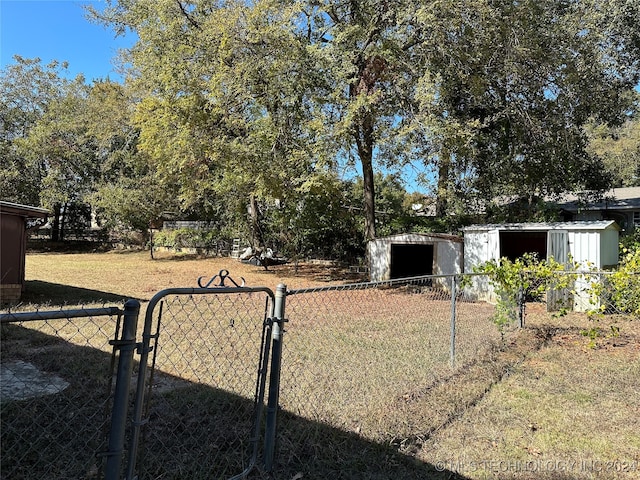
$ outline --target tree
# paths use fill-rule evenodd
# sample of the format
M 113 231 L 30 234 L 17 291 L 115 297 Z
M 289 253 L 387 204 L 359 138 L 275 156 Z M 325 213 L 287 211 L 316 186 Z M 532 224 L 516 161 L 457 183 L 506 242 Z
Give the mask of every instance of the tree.
M 42 190 L 42 180 L 46 172 L 44 166 L 26 157 L 23 150 L 19 149 L 19 143 L 28 136 L 30 131 L 45 114 L 53 101 L 61 97 L 67 81 L 65 77 L 66 63 L 53 62 L 44 66 L 39 58 L 31 59 L 15 56 L 15 63 L 8 66 L 0 72 L 0 107 L 2 126 L 0 130 L 0 199 L 31 205 L 40 205 L 40 194 Z
M 613 177 L 613 187 L 623 187 L 640 186 L 640 118 L 629 118 L 623 125 L 616 127 L 609 127 L 604 124 L 587 126 L 587 133 L 589 140 L 589 150 L 602 159 L 607 169 Z
M 141 234 L 143 243 L 148 243 L 152 224 L 161 217 L 163 212 L 170 211 L 176 208 L 175 195 L 176 188 L 162 182 L 157 176 L 148 157 L 138 150 L 139 130 L 134 126 L 132 117 L 136 104 L 127 87 L 110 81 L 99 81 L 94 83 L 89 93 L 84 114 L 80 120 L 87 125 L 86 135 L 90 138 L 95 146 L 95 154 L 99 171 L 91 194 L 87 198 L 103 225 L 112 230 L 132 230 Z
M 36 122 L 25 137 L 16 141 L 18 148 L 29 162 L 39 166 L 41 187 L 40 196 L 40 203 L 53 211 L 52 241 L 64 241 L 64 233 L 71 206 L 84 203 L 86 197 L 91 191 L 99 169 L 95 154 L 95 146 L 91 138 L 87 134 L 88 125 L 84 122 L 86 103 L 89 88 L 84 82 L 84 77 L 78 77 L 74 80 L 66 82 L 58 98 L 52 100 L 49 104 L 47 110 Z
M 588 121 L 618 125 L 632 104 L 632 90 L 639 80 L 640 7 L 625 0 L 552 0 L 441 2 L 276 0 L 207 2 L 203 0 L 125 0 L 107 2 L 108 8 L 93 15 L 118 29 L 135 29 L 140 40 L 127 54 L 132 66 L 129 79 L 140 99 L 133 120 L 140 133 L 139 149 L 148 156 L 161 182 L 177 187 L 182 210 L 199 210 L 228 199 L 236 212 L 249 205 L 248 223 L 256 244 L 263 243 L 264 213 L 275 199 L 296 206 L 309 179 L 333 171 L 338 163 L 354 163 L 362 167 L 365 240 L 376 235 L 375 167 L 395 168 L 409 162 L 433 166 L 438 215 L 444 219 L 453 211 L 463 214 L 474 197 L 487 201 L 499 194 L 522 196 L 531 207 L 537 198 L 575 189 L 600 189 L 609 184 L 600 159 L 588 150 L 584 127 Z
M 329 133 L 337 143 L 337 157 L 343 157 L 360 164 L 362 171 L 364 226 L 365 241 L 376 237 L 376 224 L 375 163 L 379 162 L 389 167 L 397 166 L 411 150 L 399 148 L 398 134 L 403 128 L 403 120 L 413 106 L 412 97 L 419 66 L 413 63 L 413 50 L 419 42 L 412 21 L 414 5 L 410 2 L 388 2 L 384 0 L 375 0 L 342 2 L 328 0 L 321 2 L 299 2 L 306 17 L 304 25 L 307 29 L 310 47 L 325 81 L 319 103 L 318 115 Z
M 434 148 L 433 155 L 439 165 L 438 178 L 439 214 L 443 213 L 449 198 L 478 195 L 487 201 L 500 194 L 521 196 L 533 203 L 536 197 L 557 194 L 566 190 L 607 188 L 608 184 L 601 160 L 588 152 L 584 126 L 592 117 L 609 124 L 619 123 L 631 104 L 633 88 L 639 80 L 639 27 L 630 20 L 640 18 L 638 5 L 621 0 L 598 2 L 584 1 L 568 3 L 556 0 L 526 0 L 522 2 L 436 2 L 424 5 L 417 15 L 430 39 L 424 42 L 426 65 L 420 93 L 422 102 L 421 119 Z
M 65 77 L 66 64 L 52 63 L 43 67 L 39 59 L 26 59 L 16 56 L 16 62 L 3 71 L 1 84 L 3 120 L 2 152 L 3 174 L 0 178 L 1 197 L 24 203 L 41 205 L 51 209 L 53 213 L 52 240 L 62 240 L 66 220 L 72 203 L 82 201 L 84 195 L 90 190 L 92 179 L 96 171 L 92 144 L 85 134 L 87 126 L 82 120 L 88 88 L 81 75 L 71 80 Z
M 361 163 L 364 185 L 365 238 L 375 237 L 374 157 L 383 158 L 382 145 L 393 133 L 403 99 L 409 92 L 411 63 L 403 49 L 409 50 L 415 43 L 406 32 L 407 5 L 398 4 L 393 8 L 385 1 L 347 2 L 317 2 L 265 0 L 248 4 L 241 2 L 222 3 L 165 1 L 155 4 L 153 9 L 144 8 L 145 2 L 119 2 L 97 16 L 109 23 L 136 30 L 141 40 L 130 52 L 139 84 L 147 94 L 138 115 L 142 133 L 141 146 L 155 158 L 162 173 L 184 174 L 181 199 L 186 203 L 216 193 L 225 193 L 225 187 L 232 183 L 234 191 L 252 198 L 279 198 L 304 183 L 304 176 L 347 158 Z
M 242 2 L 230 2 L 214 6 L 207 2 L 182 3 L 173 1 L 153 2 L 153 8 L 143 8 L 144 2 L 118 4 L 98 15 L 106 21 L 128 26 L 137 32 L 140 40 L 130 53 L 136 73 L 131 82 L 142 99 L 136 109 L 133 122 L 140 131 L 140 148 L 149 158 L 161 181 L 177 187 L 182 210 L 206 210 L 206 205 L 226 200 L 234 207 L 243 198 L 245 214 L 248 208 L 253 242 L 256 246 L 263 244 L 260 205 L 262 201 L 285 200 L 294 195 L 307 174 L 321 167 L 323 155 L 315 156 L 309 151 L 314 128 L 306 128 L 308 103 L 306 88 L 308 68 L 304 48 L 293 30 L 283 27 L 292 25 L 294 12 L 281 2 L 265 1 L 249 5 Z
M 377 231 L 380 235 L 384 236 L 406 232 L 416 225 L 415 218 L 411 216 L 411 199 L 398 175 L 394 174 L 384 174 L 376 171 L 374 175 L 376 213 Z M 362 210 L 362 203 L 364 184 L 362 177 L 357 177 L 351 185 L 348 208 L 354 211 Z

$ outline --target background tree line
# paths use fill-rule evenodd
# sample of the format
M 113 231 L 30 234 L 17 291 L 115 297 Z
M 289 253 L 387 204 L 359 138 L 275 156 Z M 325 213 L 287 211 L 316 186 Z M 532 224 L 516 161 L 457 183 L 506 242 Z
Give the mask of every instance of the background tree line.
M 278 243 L 297 255 L 320 250 L 361 251 L 365 239 L 400 231 L 434 229 L 453 232 L 479 204 L 488 207 L 501 195 L 521 199 L 525 217 L 539 217 L 540 200 L 569 191 L 640 185 L 640 129 L 637 114 L 640 73 L 640 4 L 630 0 L 483 0 L 427 2 L 400 0 L 272 0 L 244 1 L 110 0 L 102 10 L 88 9 L 89 17 L 119 32 L 134 31 L 139 40 L 121 55 L 127 78 L 124 83 L 67 77 L 64 64 L 42 65 L 39 60 L 19 58 L 1 72 L 0 198 L 47 207 L 56 212 L 69 212 L 72 205 L 90 204 L 107 228 L 129 228 L 144 232 L 164 212 L 215 222 L 227 236 L 248 238 L 256 247 Z M 409 194 L 398 172 L 412 167 L 435 204 L 435 222 L 411 214 L 411 205 L 425 201 Z M 356 169 L 361 175 L 346 179 L 340 173 L 346 168 Z

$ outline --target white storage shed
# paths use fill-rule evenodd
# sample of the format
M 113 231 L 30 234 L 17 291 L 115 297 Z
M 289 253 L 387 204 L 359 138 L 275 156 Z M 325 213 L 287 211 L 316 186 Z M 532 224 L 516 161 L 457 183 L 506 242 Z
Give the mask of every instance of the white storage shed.
M 368 255 L 371 281 L 380 281 L 424 275 L 444 275 L 461 273 L 463 258 L 463 239 L 457 236 L 437 233 L 401 234 L 375 239 L 368 243 Z
M 539 223 L 522 223 L 475 225 L 464 228 L 464 272 L 473 272 L 473 268 L 491 260 L 498 260 L 506 257 L 512 261 L 526 253 L 536 253 L 540 259 L 552 258 L 561 263 L 567 262 L 570 258 L 585 270 L 601 270 L 618 264 L 618 244 L 619 228 L 615 221 L 598 221 Z M 473 283 L 472 294 L 480 300 L 495 301 L 493 292 L 485 278 L 476 278 Z M 583 299 L 577 294 L 574 300 L 574 309 L 579 310 L 585 309 L 589 299 Z

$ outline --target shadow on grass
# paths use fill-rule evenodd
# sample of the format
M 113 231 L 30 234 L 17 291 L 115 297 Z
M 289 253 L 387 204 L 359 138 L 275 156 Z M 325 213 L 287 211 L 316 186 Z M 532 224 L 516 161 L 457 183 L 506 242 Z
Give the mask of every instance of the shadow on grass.
M 37 305 L 41 307 L 46 305 L 53 306 L 57 306 L 108 303 L 123 304 L 129 297 L 101 291 L 36 280 L 29 280 L 25 282 L 25 290 L 20 301 L 20 305 L 29 304 Z
M 108 415 L 111 355 L 89 346 L 78 346 L 57 337 L 16 325 L 2 325 L 2 363 L 29 362 L 40 371 L 63 379 L 69 386 L 60 391 L 22 399 L 1 399 L 1 467 L 4 477 L 18 480 L 32 478 L 101 478 L 100 453 L 104 448 Z M 184 479 L 227 478 L 244 470 L 250 457 L 251 419 L 255 408 L 252 400 L 209 386 L 188 381 L 156 371 L 147 422 L 143 428 L 138 470 L 141 478 Z M 278 450 L 274 472 L 266 472 L 258 466 L 248 475 L 249 479 L 367 479 L 374 480 L 397 479 L 465 479 L 454 472 L 442 471 L 411 456 L 399 453 L 395 448 L 366 440 L 353 433 L 347 432 L 285 412 L 279 412 L 283 427 L 278 432 Z

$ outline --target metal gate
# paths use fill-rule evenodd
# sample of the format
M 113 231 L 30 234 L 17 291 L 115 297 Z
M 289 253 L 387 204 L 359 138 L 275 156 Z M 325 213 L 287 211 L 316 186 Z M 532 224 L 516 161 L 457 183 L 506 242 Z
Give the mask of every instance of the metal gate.
M 243 478 L 256 466 L 261 450 L 262 429 L 265 424 L 265 393 L 270 384 L 276 392 L 279 375 L 276 370 L 268 379 L 267 370 L 279 364 L 278 343 L 281 325 L 276 309 L 276 297 L 270 289 L 263 287 L 252 288 L 239 285 L 224 270 L 205 283 L 199 278 L 199 288 L 176 288 L 163 290 L 152 298 L 147 308 L 140 347 L 140 358 L 126 470 L 126 479 Z M 266 420 L 267 430 L 271 424 L 274 430 L 276 408 L 269 408 L 273 418 Z M 277 393 L 270 402 L 277 406 Z

